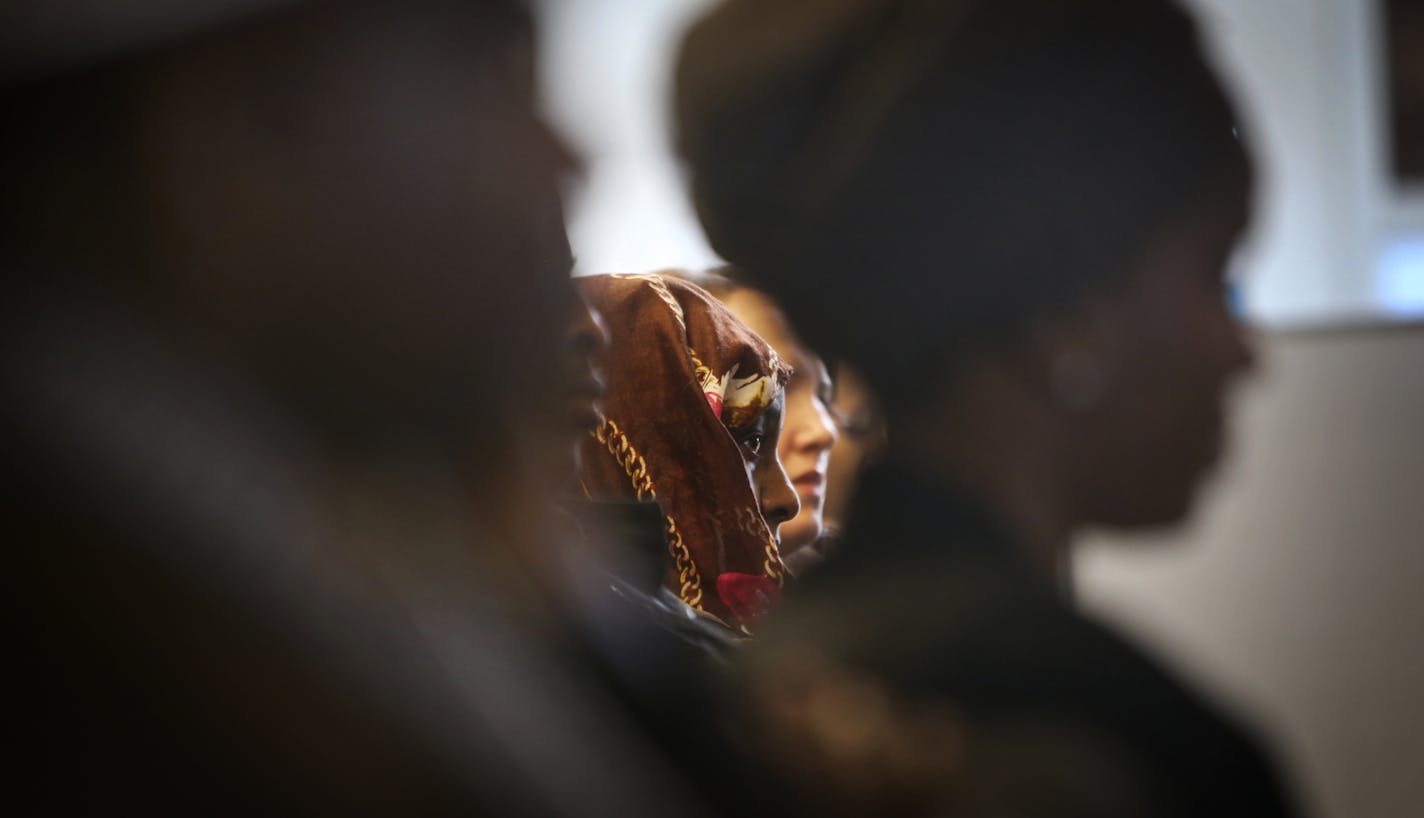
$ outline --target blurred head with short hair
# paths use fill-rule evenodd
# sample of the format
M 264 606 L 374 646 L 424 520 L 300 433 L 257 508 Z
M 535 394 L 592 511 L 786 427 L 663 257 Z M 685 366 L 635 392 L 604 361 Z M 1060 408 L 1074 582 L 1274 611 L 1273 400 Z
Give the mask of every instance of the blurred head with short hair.
M 1222 294 L 1227 258 L 1248 221 L 1253 172 L 1230 105 L 1200 54 L 1193 23 L 1171 3 L 1130 0 L 914 3 L 885 0 L 779 4 L 774 10 L 732 0 L 695 26 L 685 41 L 678 70 L 678 123 L 699 212 L 715 248 L 775 294 L 812 346 L 863 371 L 891 418 L 891 444 L 906 458 L 954 462 L 959 479 L 981 487 L 1004 468 L 1030 483 L 1052 483 L 1052 512 L 1038 507 L 1027 516 L 1055 518 L 1053 539 L 1084 524 L 1135 525 L 1173 521 L 1185 514 L 1199 478 L 1220 445 L 1223 391 L 1251 360 Z
M 434 0 L 401 4 L 355 1 L 213 4 L 210 21 L 191 9 L 158 10 L 193 30 L 140 29 L 143 37 L 0 86 L 10 118 L 0 156 L 6 183 L 0 202 L 5 267 L 52 286 L 81 288 L 97 298 L 122 300 L 176 325 L 197 344 L 237 365 L 309 417 L 313 430 L 348 443 L 423 437 L 469 447 L 503 415 L 506 398 L 536 387 L 546 362 L 538 357 L 572 297 L 555 183 L 572 162 L 534 113 L 530 22 L 514 2 Z

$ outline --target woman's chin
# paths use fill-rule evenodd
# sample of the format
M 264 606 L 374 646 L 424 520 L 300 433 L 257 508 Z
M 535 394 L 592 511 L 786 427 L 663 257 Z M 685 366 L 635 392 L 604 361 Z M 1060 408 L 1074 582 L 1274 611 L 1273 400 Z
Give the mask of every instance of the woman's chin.
M 821 533 L 822 525 L 820 519 L 802 519 L 805 515 L 799 515 L 794 519 L 781 525 L 779 529 L 779 548 L 783 556 L 809 546 L 817 540 Z

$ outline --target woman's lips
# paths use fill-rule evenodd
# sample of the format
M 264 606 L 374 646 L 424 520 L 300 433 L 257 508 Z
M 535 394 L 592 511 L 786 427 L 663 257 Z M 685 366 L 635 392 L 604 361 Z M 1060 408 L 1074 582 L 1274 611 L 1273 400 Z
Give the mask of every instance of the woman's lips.
M 822 486 L 825 480 L 825 474 L 819 471 L 808 471 L 797 475 L 792 481 L 794 486 L 812 489 L 816 489 Z
M 793 488 L 801 502 L 802 511 L 809 509 L 818 509 L 823 501 L 825 477 L 825 472 L 817 470 L 801 472 L 792 481 Z

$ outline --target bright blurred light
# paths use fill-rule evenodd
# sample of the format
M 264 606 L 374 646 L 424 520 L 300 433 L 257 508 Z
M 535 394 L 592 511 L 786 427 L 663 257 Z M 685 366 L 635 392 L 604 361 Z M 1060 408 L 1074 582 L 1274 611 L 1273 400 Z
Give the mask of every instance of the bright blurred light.
M 723 263 L 708 244 L 691 205 L 683 172 L 672 148 L 670 130 L 671 73 L 680 37 L 712 0 L 543 0 L 535 5 L 540 17 L 540 73 L 547 117 L 585 160 L 586 173 L 568 192 L 566 211 L 571 245 L 577 261 L 575 273 L 642 272 L 671 267 L 704 268 Z
M 1381 307 L 1391 314 L 1411 317 L 1424 315 L 1424 234 L 1392 239 L 1380 252 L 1375 272 L 1376 296 Z

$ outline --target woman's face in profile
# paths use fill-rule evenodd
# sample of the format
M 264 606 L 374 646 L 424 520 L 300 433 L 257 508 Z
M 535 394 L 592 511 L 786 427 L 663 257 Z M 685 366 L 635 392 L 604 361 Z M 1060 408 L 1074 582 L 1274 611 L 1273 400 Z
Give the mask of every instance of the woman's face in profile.
M 773 536 L 780 542 L 780 527 L 795 517 L 800 509 L 797 495 L 777 454 L 778 442 L 782 432 L 785 397 L 783 393 L 770 403 L 767 408 L 740 426 L 728 428 L 742 455 L 747 475 L 762 514 Z
M 831 448 L 836 441 L 837 429 L 828 409 L 833 387 L 826 365 L 797 338 L 780 309 L 764 295 L 746 288 L 737 288 L 721 299 L 725 306 L 778 352 L 782 359 L 792 367 L 793 373 L 786 387 L 781 433 L 775 445 L 775 455 L 791 481 L 799 501 L 800 511 L 781 528 L 782 551 L 785 555 L 811 544 L 822 534 L 823 525 L 822 514 Z
M 609 344 L 608 329 L 602 317 L 570 284 L 566 297 L 567 320 L 559 352 L 559 367 L 555 377 L 547 380 L 551 393 L 545 397 L 544 425 L 539 427 L 546 444 L 558 453 L 550 458 L 546 476 L 555 485 L 566 483 L 578 473 L 578 443 L 602 422 L 602 399 L 606 389 L 601 367 Z
M 1198 483 L 1223 452 L 1225 433 L 1227 388 L 1253 365 L 1253 354 L 1227 301 L 1225 276 L 1230 257 L 1249 220 L 1249 187 L 1244 173 L 1236 173 L 1158 230 L 1138 255 L 1134 273 L 1121 287 L 1094 304 L 1104 371 L 1102 398 L 1084 418 L 1079 461 L 1086 466 L 1077 478 L 1087 518 L 1098 523 L 1127 526 L 1175 522 L 1189 511 Z

